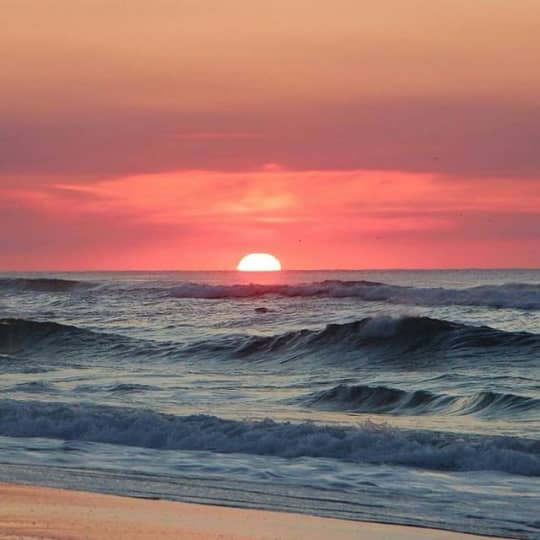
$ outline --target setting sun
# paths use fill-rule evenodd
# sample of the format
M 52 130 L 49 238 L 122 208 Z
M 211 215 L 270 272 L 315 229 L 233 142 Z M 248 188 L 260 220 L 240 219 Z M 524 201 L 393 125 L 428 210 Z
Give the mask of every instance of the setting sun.
M 237 267 L 237 271 L 253 272 L 276 271 L 281 271 L 281 263 L 275 256 L 265 253 L 253 253 L 247 255 L 242 258 Z

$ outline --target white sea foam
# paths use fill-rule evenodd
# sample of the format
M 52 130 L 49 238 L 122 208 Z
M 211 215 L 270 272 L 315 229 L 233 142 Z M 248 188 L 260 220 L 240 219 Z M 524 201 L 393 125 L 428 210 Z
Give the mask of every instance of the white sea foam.
M 170 293 L 173 297 L 182 298 L 217 299 L 233 299 L 252 298 L 270 295 L 288 297 L 310 297 L 357 298 L 363 301 L 410 305 L 435 306 L 460 305 L 467 306 L 481 306 L 495 308 L 514 308 L 526 310 L 540 310 L 540 284 L 525 284 L 513 283 L 502 285 L 486 285 L 462 289 L 408 287 L 365 281 L 350 281 L 330 280 L 326 281 L 291 285 L 276 284 L 272 285 L 257 284 L 215 285 L 200 283 L 186 283 L 171 288 Z
M 98 442 L 163 449 L 206 450 L 221 453 L 239 453 L 277 456 L 290 458 L 302 456 L 332 458 L 361 463 L 406 465 L 429 469 L 456 470 L 494 470 L 530 476 L 540 476 L 540 442 L 512 437 L 468 436 L 436 432 L 402 430 L 368 422 L 355 427 L 333 426 L 310 423 L 292 423 L 267 420 L 258 422 L 229 420 L 207 415 L 178 416 L 145 410 L 84 404 L 50 403 L 31 401 L 1 400 L 0 405 L 0 435 L 19 437 L 39 437 Z

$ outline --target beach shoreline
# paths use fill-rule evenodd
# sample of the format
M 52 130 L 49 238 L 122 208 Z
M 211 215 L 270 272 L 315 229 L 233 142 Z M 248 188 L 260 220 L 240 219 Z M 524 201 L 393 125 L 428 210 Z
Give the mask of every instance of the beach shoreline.
M 187 503 L 159 499 L 155 500 L 27 485 L 0 483 L 0 540 L 95 540 L 116 539 L 145 540 L 149 539 L 246 540 L 296 540 L 304 538 L 312 540 L 347 540 L 351 539 L 394 540 L 432 539 L 437 540 L 479 540 L 491 537 L 434 529 L 327 518 L 298 514 Z

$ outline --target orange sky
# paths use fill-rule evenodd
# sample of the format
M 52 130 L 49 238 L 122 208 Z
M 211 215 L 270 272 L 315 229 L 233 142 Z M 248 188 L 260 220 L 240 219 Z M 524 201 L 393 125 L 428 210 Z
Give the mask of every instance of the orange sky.
M 0 269 L 230 269 L 248 251 L 269 251 L 280 257 L 285 268 L 480 267 L 540 267 L 540 73 L 535 63 L 540 55 L 540 4 L 536 1 L 399 0 L 314 2 L 308 0 L 261 2 L 254 0 L 130 0 L 6 0 L 0 9 L 0 58 Z

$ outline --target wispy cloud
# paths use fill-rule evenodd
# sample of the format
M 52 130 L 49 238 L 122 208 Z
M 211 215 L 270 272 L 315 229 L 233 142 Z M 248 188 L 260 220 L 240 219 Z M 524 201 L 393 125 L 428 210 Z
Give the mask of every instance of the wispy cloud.
M 162 174 L 129 176 L 94 182 L 86 185 L 52 183 L 33 190 L 28 187 L 3 189 L 0 238 L 3 248 L 0 263 L 2 267 L 57 265 L 65 267 L 108 267 L 215 268 L 232 267 L 243 251 L 259 250 L 277 251 L 293 267 L 362 266 L 467 266 L 534 265 L 540 263 L 540 254 L 535 246 L 540 241 L 540 193 L 534 180 L 499 179 L 490 181 L 488 190 L 483 181 L 439 177 L 433 174 L 359 170 L 327 170 L 293 171 L 274 165 L 255 171 L 236 172 L 196 170 Z

